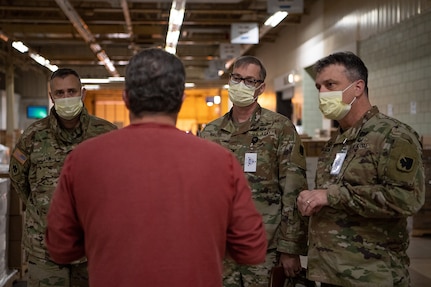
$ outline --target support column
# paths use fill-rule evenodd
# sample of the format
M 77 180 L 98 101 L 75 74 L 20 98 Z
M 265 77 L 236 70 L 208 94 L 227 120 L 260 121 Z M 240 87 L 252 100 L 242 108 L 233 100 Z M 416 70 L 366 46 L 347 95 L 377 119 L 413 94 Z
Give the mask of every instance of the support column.
M 14 78 L 14 66 L 12 61 L 7 61 L 6 66 L 5 80 L 6 88 L 6 103 L 7 108 L 6 113 L 7 114 L 6 119 L 6 134 L 5 145 L 10 148 L 11 152 L 15 144 L 17 139 L 16 138 L 14 128 L 15 130 L 15 117 L 14 113 L 15 103 Z

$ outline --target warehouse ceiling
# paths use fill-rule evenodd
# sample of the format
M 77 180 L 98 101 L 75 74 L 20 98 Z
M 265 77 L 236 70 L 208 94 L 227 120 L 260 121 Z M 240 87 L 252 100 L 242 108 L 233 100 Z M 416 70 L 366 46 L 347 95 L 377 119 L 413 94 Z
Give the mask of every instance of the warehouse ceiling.
M 113 76 L 124 76 L 125 65 L 131 56 L 141 49 L 149 47 L 165 47 L 167 29 L 172 1 L 168 0 L 155 1 L 143 0 L 87 0 L 83 1 L 67 0 L 0 0 L 0 53 L 2 64 L 13 57 L 15 65 L 24 70 L 40 70 L 40 66 L 25 53 L 22 54 L 11 48 L 11 41 L 21 41 L 33 51 L 49 60 L 51 64 L 61 67 L 70 67 L 77 70 L 83 78 L 105 78 Z M 186 0 L 184 20 L 182 25 L 176 53 L 185 64 L 188 82 L 193 82 L 199 87 L 213 87 L 226 82 L 226 73 L 219 77 L 218 70 L 224 69 L 229 59 L 222 57 L 231 47 L 231 27 L 233 23 L 257 23 L 260 28 L 270 15 L 267 0 Z M 264 30 L 260 29 L 259 44 L 237 44 L 233 46 L 236 54 L 252 54 L 258 46 L 267 43 L 272 43 L 276 40 L 278 32 L 286 25 L 296 25 L 300 23 L 302 14 L 307 12 L 311 0 L 304 0 L 302 13 L 291 13 L 275 28 Z M 98 48 L 111 60 L 116 72 L 109 71 L 106 66 L 101 64 Z M 285 0 L 285 2 L 298 2 L 298 0 Z M 50 74 L 50 70 L 43 68 Z

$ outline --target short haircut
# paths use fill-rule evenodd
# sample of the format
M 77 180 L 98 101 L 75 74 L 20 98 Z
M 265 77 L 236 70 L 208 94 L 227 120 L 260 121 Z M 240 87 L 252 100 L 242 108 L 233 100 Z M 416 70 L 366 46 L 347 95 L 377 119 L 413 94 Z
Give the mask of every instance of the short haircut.
M 79 75 L 75 70 L 68 68 L 61 68 L 59 69 L 58 69 L 54 72 L 52 74 L 50 78 L 50 80 L 51 80 L 58 77 L 63 78 L 69 75 L 73 75 L 77 77 L 80 81 L 80 77 Z
M 185 70 L 183 65 L 179 58 L 159 48 L 149 48 L 141 51 L 131 58 L 126 68 L 125 87 L 128 98 L 130 112 L 139 117 L 146 113 L 160 113 L 173 114 L 178 113 L 181 107 L 185 86 Z
M 252 56 L 247 56 L 249 55 L 245 56 L 242 56 L 236 59 L 233 65 L 233 69 L 252 64 L 256 65 L 260 67 L 260 79 L 256 79 L 259 80 L 264 81 L 266 77 L 266 70 L 264 66 L 261 61 L 257 58 Z
M 319 74 L 322 70 L 331 65 L 343 65 L 346 69 L 346 76 L 350 81 L 363 80 L 365 84 L 365 91 L 368 95 L 368 70 L 364 63 L 358 56 L 351 52 L 340 52 L 334 53 L 317 61 L 314 66 L 314 73 Z

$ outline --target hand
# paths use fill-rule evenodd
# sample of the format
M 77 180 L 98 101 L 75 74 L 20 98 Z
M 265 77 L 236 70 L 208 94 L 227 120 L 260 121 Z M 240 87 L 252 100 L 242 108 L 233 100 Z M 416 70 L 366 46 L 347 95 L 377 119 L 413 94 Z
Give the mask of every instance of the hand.
M 280 260 L 280 262 L 283 267 L 286 276 L 289 277 L 295 277 L 300 272 L 302 268 L 299 255 L 293 255 L 285 253 L 281 253 Z
M 328 206 L 327 194 L 327 190 L 320 189 L 316 190 L 303 190 L 299 195 L 297 199 L 297 205 L 299 210 L 303 216 L 310 216 L 313 214 L 318 212 L 324 206 Z

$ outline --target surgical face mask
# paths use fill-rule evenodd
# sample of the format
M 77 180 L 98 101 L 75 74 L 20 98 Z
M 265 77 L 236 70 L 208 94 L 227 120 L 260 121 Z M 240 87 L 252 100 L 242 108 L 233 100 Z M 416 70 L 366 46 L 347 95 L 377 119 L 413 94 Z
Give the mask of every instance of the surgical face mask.
M 72 119 L 79 115 L 83 108 L 83 103 L 80 96 L 77 97 L 68 97 L 55 99 L 54 104 L 55 109 L 58 115 L 62 118 L 67 120 L 71 120 Z
M 235 106 L 244 107 L 251 105 L 254 102 L 256 101 L 257 97 L 254 97 L 256 89 L 255 87 L 247 87 L 242 81 L 238 84 L 234 84 L 230 83 L 229 85 L 228 92 L 229 98 Z
M 344 118 L 350 110 L 353 103 L 356 99 L 356 96 L 349 105 L 342 101 L 342 97 L 344 92 L 351 87 L 355 83 L 351 83 L 348 87 L 341 91 L 319 92 L 319 108 L 324 116 L 329 119 L 336 120 L 340 120 Z

